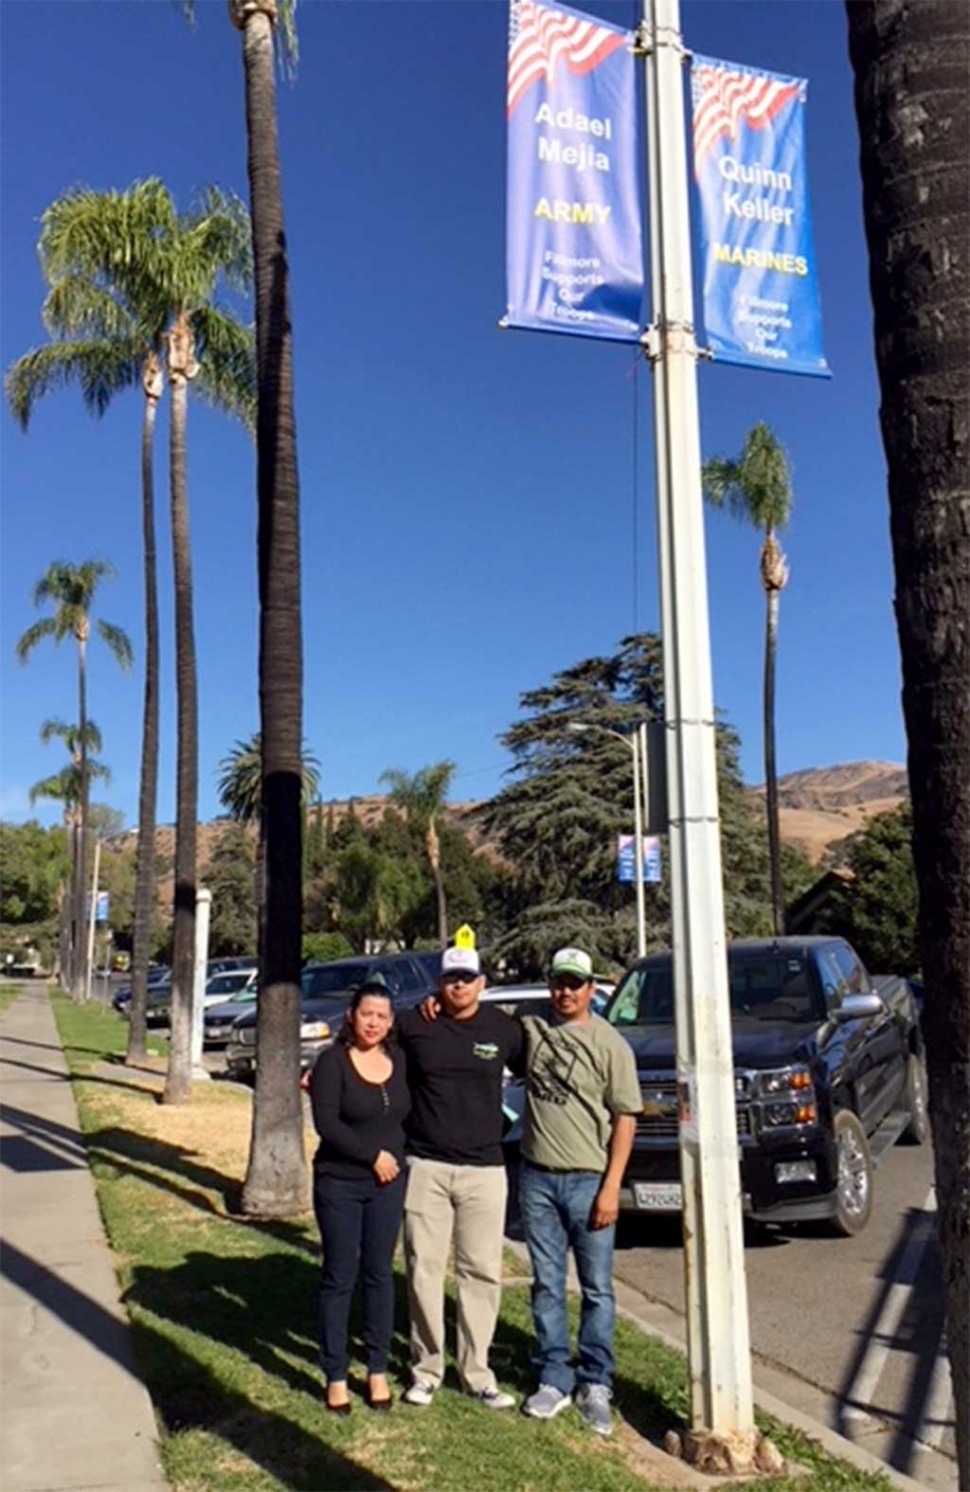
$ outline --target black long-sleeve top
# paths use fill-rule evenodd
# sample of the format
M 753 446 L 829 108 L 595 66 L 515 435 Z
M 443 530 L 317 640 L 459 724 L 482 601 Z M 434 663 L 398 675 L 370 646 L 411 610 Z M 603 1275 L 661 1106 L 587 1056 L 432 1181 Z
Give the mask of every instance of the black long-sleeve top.
M 362 1077 L 353 1064 L 348 1047 L 343 1042 L 336 1042 L 318 1058 L 313 1070 L 310 1087 L 314 1123 L 321 1140 L 314 1162 L 316 1174 L 346 1177 L 358 1177 L 369 1173 L 379 1152 L 383 1150 L 395 1156 L 402 1168 L 404 1157 L 404 1122 L 411 1108 L 404 1056 L 395 1046 L 387 1048 L 393 1071 L 385 1083 L 373 1083 Z

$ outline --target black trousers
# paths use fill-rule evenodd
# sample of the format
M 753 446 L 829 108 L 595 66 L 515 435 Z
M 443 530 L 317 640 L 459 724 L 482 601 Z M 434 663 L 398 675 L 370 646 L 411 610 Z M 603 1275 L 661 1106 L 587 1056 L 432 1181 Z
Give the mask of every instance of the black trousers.
M 368 1374 L 385 1372 L 393 1329 L 394 1291 L 392 1261 L 402 1217 L 406 1174 L 402 1172 L 393 1182 L 381 1186 L 371 1174 L 352 1179 L 317 1174 L 314 1184 L 314 1205 L 323 1247 L 323 1258 L 320 1297 L 320 1363 L 327 1382 L 346 1380 L 348 1365 L 348 1325 L 353 1292 L 359 1276 L 361 1285 L 363 1337 Z

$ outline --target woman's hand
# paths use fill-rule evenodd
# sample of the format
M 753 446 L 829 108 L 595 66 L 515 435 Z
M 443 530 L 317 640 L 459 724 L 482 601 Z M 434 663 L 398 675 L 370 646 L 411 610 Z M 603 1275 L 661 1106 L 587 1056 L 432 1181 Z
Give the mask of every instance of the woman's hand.
M 376 1157 L 372 1168 L 377 1179 L 382 1185 L 392 1182 L 399 1175 L 400 1169 L 397 1161 L 393 1155 L 385 1150 L 381 1150 Z

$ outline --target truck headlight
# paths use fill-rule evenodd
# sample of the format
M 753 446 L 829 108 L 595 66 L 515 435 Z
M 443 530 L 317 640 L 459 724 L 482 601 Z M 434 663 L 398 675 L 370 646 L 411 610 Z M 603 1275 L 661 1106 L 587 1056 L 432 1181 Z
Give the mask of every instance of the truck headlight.
M 324 1021 L 306 1023 L 302 1025 L 300 1034 L 302 1040 L 321 1040 L 330 1038 L 330 1028 L 328 1023 Z
M 812 1097 L 812 1079 L 808 1068 L 801 1066 L 790 1066 L 779 1069 L 763 1071 L 756 1075 L 755 1083 L 756 1091 L 759 1096 L 769 1096 L 777 1094 L 796 1094 L 800 1099 Z

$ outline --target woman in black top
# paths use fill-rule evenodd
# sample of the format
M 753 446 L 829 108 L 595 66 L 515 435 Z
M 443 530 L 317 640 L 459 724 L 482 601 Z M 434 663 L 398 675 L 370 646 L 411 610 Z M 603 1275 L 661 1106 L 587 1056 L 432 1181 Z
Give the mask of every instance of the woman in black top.
M 366 1402 L 372 1409 L 390 1409 L 391 1401 L 385 1372 L 393 1326 L 394 1294 L 392 1260 L 401 1222 L 404 1194 L 404 1121 L 410 1108 L 403 1055 L 386 1043 L 393 1021 L 392 1001 L 384 983 L 367 982 L 354 992 L 342 1037 L 316 1061 L 310 1085 L 314 1121 L 321 1141 L 314 1163 L 314 1204 L 323 1246 L 320 1310 L 321 1364 L 326 1381 L 326 1405 L 333 1413 L 350 1413 L 347 1382 L 349 1313 L 355 1282 L 361 1276 L 364 1338 L 368 1376 Z

